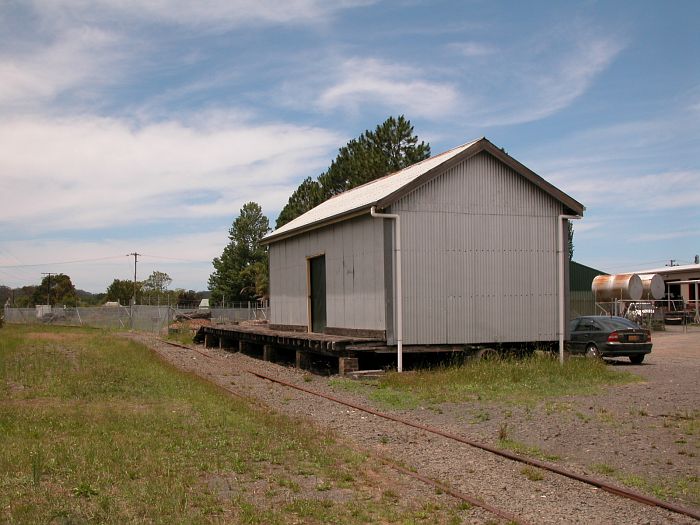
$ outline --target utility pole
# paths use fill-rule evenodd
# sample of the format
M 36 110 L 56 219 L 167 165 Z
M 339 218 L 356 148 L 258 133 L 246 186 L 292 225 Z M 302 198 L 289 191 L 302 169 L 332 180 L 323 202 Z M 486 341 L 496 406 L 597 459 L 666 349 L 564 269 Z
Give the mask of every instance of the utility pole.
M 137 283 L 136 279 L 137 275 L 137 259 L 140 254 L 133 252 L 126 255 L 134 257 L 134 268 L 133 291 L 133 295 L 131 303 L 130 314 L 131 327 L 133 330 L 134 324 L 134 306 L 136 302 L 136 289 Z
M 56 273 L 52 272 L 42 272 L 42 275 L 46 275 L 48 276 L 47 297 L 47 305 L 51 306 L 50 305 L 50 292 L 51 276 L 53 275 L 57 275 Z
M 137 259 L 140 254 L 136 253 L 138 252 L 135 252 L 127 254 L 127 256 L 133 256 L 134 258 L 134 270 L 133 287 L 133 291 L 132 304 L 135 304 L 136 300 L 136 294 L 137 280 L 136 282 L 137 274 Z

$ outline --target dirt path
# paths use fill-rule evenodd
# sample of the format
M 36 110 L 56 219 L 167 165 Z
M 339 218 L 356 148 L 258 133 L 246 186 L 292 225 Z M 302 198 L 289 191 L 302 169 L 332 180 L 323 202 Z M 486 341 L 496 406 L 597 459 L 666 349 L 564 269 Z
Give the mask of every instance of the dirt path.
M 499 428 L 506 423 L 513 438 L 561 456 L 560 463 L 578 472 L 599 475 L 601 470 L 615 477 L 634 476 L 650 484 L 665 481 L 672 483 L 697 476 L 698 429 L 691 436 L 684 432 L 685 417 L 697 408 L 698 393 L 697 374 L 700 361 L 700 332 L 689 334 L 666 333 L 656 337 L 654 352 L 643 366 L 619 365 L 644 376 L 647 382 L 610 389 L 605 395 L 584 399 L 571 397 L 530 409 L 483 404 L 441 406 L 439 411 L 419 409 L 401 415 L 491 444 L 497 444 Z M 241 354 L 208 349 L 211 359 L 161 343 L 145 334 L 132 336 L 159 352 L 175 365 L 220 384 L 229 386 L 286 414 L 307 418 L 317 424 L 331 429 L 363 448 L 401 461 L 426 475 L 446 481 L 456 489 L 479 496 L 534 523 L 694 523 L 691 519 L 659 509 L 642 506 L 585 485 L 547 473 L 538 481 L 519 464 L 357 411 L 255 377 L 244 370 L 253 370 L 313 389 L 340 395 L 328 385 L 328 379 L 254 359 Z M 340 392 L 341 396 L 363 404 L 368 402 L 351 394 Z M 487 411 L 489 418 L 473 418 L 472 414 Z

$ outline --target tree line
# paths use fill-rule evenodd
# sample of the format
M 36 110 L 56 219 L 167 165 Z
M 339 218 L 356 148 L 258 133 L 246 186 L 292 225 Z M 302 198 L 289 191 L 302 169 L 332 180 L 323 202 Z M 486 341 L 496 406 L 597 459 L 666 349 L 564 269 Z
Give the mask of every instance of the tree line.
M 410 122 L 402 115 L 397 118 L 390 117 L 372 131 L 368 130 L 342 147 L 328 169 L 315 178 L 307 177 L 292 194 L 277 218 L 276 229 L 280 227 L 332 197 L 353 188 L 402 169 L 430 157 L 430 145 L 419 140 Z M 257 202 L 247 202 L 241 209 L 229 230 L 229 241 L 221 255 L 213 260 L 214 270 L 207 283 L 214 303 L 233 301 L 250 301 L 267 298 L 269 281 L 267 249 L 259 243 L 270 230 L 269 221 Z
M 136 293 L 137 304 L 168 305 L 187 307 L 193 307 L 199 304 L 200 299 L 209 297 L 209 292 L 186 290 L 181 288 L 167 289 L 173 280 L 164 272 L 154 271 L 147 279 L 135 282 L 131 280 L 114 279 L 104 293 L 92 293 L 75 288 L 70 277 L 62 273 L 44 277 L 39 285 L 33 285 L 15 288 L 0 285 L 0 306 L 7 304 L 14 307 L 31 307 L 48 304 L 72 307 L 81 306 L 96 306 L 111 302 L 117 302 L 122 305 L 128 305 Z

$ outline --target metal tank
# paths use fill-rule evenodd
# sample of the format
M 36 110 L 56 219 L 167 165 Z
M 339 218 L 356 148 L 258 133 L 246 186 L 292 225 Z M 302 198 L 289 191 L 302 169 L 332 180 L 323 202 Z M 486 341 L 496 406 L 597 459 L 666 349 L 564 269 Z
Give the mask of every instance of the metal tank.
M 665 283 L 659 274 L 639 274 L 643 287 L 643 299 L 653 299 L 657 300 L 663 298 L 665 294 Z
M 620 274 L 616 275 L 600 275 L 595 277 L 592 283 L 592 290 L 595 296 L 597 302 L 601 302 L 612 301 L 616 299 L 627 300 L 640 300 L 643 294 L 644 290 L 641 278 L 636 274 Z

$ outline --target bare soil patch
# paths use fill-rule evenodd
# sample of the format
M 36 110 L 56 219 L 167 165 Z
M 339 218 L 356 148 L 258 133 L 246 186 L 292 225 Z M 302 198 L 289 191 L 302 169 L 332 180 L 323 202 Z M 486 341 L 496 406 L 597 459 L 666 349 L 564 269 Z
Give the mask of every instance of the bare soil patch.
M 26 334 L 26 338 L 32 340 L 50 341 L 59 342 L 75 341 L 77 340 L 84 339 L 89 336 L 84 334 L 74 333 L 41 332 L 31 332 Z

